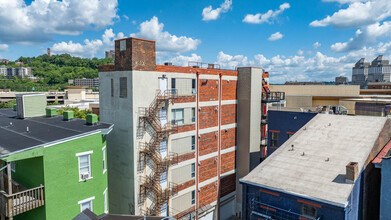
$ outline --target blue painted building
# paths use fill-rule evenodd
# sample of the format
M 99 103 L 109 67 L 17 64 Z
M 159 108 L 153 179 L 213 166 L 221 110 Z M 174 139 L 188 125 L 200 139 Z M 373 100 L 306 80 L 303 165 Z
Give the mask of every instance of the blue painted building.
M 380 199 L 377 193 L 380 187 L 376 187 L 380 182 L 380 177 L 372 162 L 375 157 L 383 148 L 391 138 L 391 120 L 383 117 L 353 116 L 318 114 L 300 129 L 271 155 L 246 176 L 239 180 L 243 187 L 242 219 L 320 219 L 324 220 L 345 219 L 378 219 L 379 208 L 378 204 Z
M 268 110 L 268 130 L 267 157 L 271 154 L 295 133 L 315 116 L 318 113 L 300 112 L 280 111 L 272 110 Z
M 379 219 L 382 220 L 387 220 L 391 219 L 391 186 L 390 188 L 391 180 L 391 141 L 390 141 L 379 154 L 373 162 L 374 163 L 376 168 L 380 168 L 381 172 L 380 201 L 380 208 Z

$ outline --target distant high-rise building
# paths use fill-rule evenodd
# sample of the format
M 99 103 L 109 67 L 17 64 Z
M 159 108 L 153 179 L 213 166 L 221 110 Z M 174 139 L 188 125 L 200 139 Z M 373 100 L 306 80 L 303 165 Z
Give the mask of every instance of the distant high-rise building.
M 33 76 L 31 71 L 31 67 L 19 67 L 15 68 L 3 66 L 1 66 L 0 69 L 0 75 L 2 75 L 8 78 L 8 79 L 12 79 L 13 77 L 17 76 L 25 78 L 31 77 Z
M 368 81 L 369 82 L 390 82 L 391 80 L 391 64 L 390 66 L 388 59 L 387 61 L 383 55 L 379 55 L 378 57 L 373 60 L 371 64 L 364 58 L 361 58 L 355 65 L 352 70 L 352 84 L 355 85 L 360 85 L 360 88 L 367 88 Z
M 75 86 L 85 86 L 89 88 L 99 88 L 99 78 L 82 78 L 78 79 L 75 79 L 74 82 Z
M 370 64 L 365 58 L 361 58 L 355 65 L 352 70 L 352 84 L 355 85 L 360 85 L 360 88 L 364 88 L 366 87 L 366 83 L 368 76 L 368 71 Z
M 335 84 L 338 85 L 347 85 L 348 83 L 348 77 L 343 76 L 339 76 L 335 78 Z
M 108 50 L 110 51 L 106 51 L 105 54 L 105 58 L 115 58 L 115 51 L 113 50 Z

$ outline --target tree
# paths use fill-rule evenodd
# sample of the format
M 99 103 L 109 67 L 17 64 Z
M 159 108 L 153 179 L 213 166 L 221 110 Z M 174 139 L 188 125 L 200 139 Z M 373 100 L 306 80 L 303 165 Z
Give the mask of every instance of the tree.
M 63 115 L 63 112 L 66 111 L 73 111 L 74 113 L 74 117 L 77 118 L 86 119 L 87 114 L 92 114 L 92 111 L 90 110 L 81 110 L 77 107 L 64 106 L 66 107 L 62 107 L 57 113 L 59 115 Z

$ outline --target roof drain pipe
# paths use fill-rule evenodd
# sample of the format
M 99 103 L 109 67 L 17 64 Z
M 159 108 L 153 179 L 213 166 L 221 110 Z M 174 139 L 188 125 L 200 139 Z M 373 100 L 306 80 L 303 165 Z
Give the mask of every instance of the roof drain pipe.
M 197 70 L 196 72 L 196 83 L 197 87 L 196 96 L 196 110 L 197 114 L 196 119 L 196 138 L 197 142 L 196 147 L 197 145 L 196 156 L 196 168 L 197 172 L 196 179 L 196 200 L 195 215 L 195 219 L 197 220 L 198 218 L 199 197 L 198 180 L 199 182 L 199 156 L 198 158 L 199 152 L 199 138 L 200 140 L 199 133 L 199 110 L 200 112 L 199 105 L 199 82 L 199 74 L 200 74 Z
M 220 220 L 220 196 L 221 194 L 220 187 L 221 189 L 220 184 L 221 178 L 220 180 L 221 172 L 221 117 L 222 113 L 221 109 L 222 95 L 222 73 L 220 73 L 219 76 L 219 88 L 218 97 L 219 101 L 218 112 L 218 154 L 218 166 L 217 168 L 218 174 L 217 195 L 217 219 Z

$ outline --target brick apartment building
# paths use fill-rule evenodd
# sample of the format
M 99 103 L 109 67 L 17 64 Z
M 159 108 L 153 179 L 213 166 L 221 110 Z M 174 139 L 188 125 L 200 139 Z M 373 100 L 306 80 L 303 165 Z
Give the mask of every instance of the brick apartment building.
M 267 87 L 262 86 L 268 83 L 268 74 L 259 68 L 243 67 L 236 70 L 222 70 L 210 63 L 206 69 L 199 63 L 194 66 L 184 67 L 165 65 L 156 65 L 154 41 L 132 38 L 115 40 L 115 65 L 99 66 L 100 94 L 100 121 L 114 123 L 115 127 L 107 139 L 108 147 L 109 203 L 110 213 L 123 214 L 172 216 L 179 219 L 218 219 L 226 219 L 241 212 L 241 188 L 238 183 L 238 179 L 244 176 L 261 161 L 266 143 L 266 120 L 260 120 L 266 117 L 266 101 L 282 98 L 280 93 L 265 93 Z

